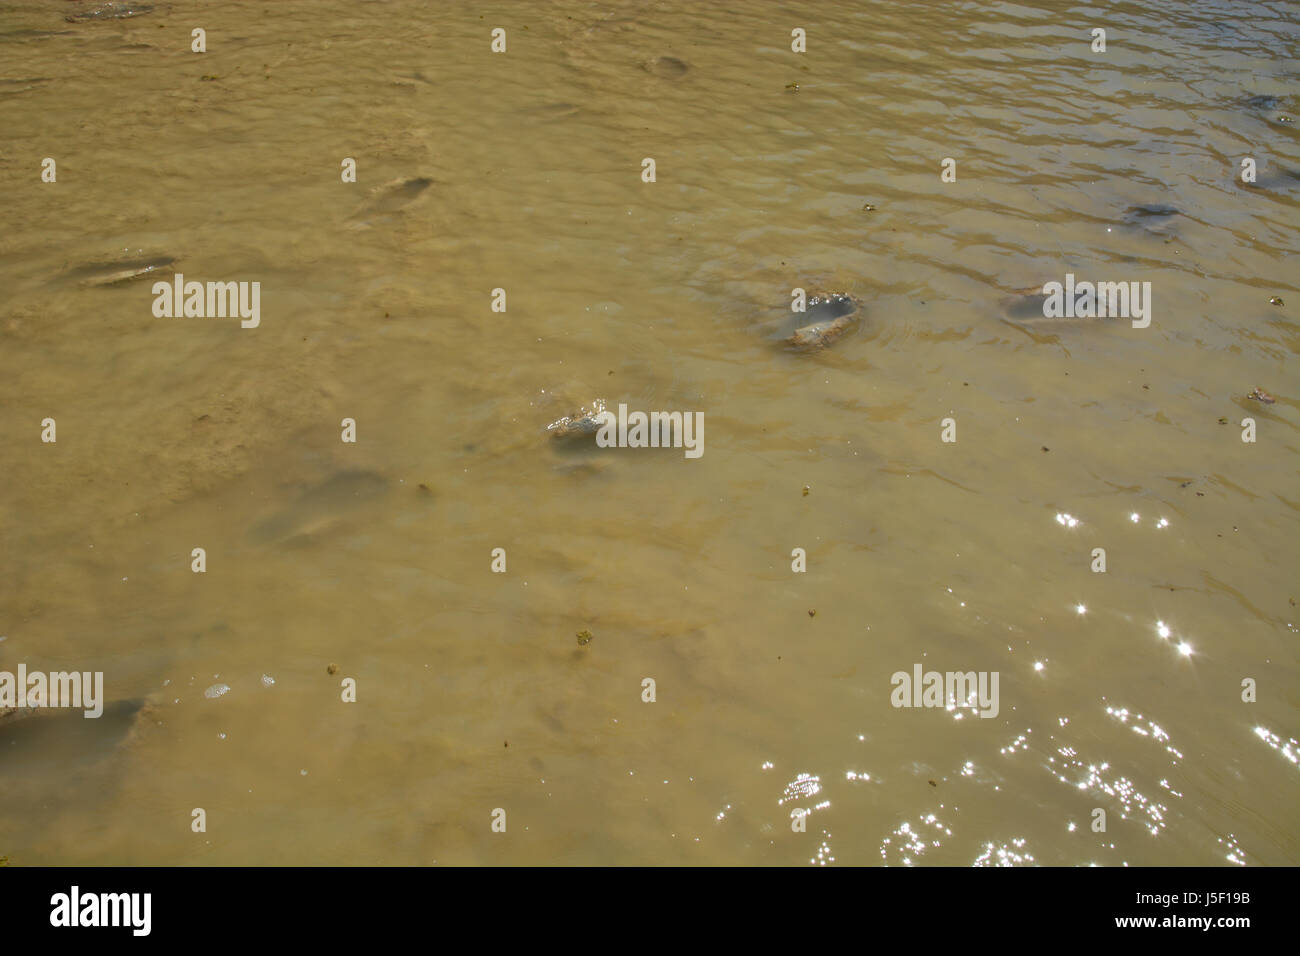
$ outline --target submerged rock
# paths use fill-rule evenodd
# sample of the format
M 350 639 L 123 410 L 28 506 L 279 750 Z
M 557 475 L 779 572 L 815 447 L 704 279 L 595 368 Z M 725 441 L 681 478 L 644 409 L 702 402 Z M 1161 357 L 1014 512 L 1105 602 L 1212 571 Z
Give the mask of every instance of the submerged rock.
M 1293 123 L 1293 118 L 1281 112 L 1284 102 L 1282 98 L 1275 95 L 1264 94 L 1247 96 L 1238 102 L 1240 106 L 1255 113 L 1268 122 L 1289 125 Z
M 1008 318 L 1023 320 L 1044 320 L 1044 305 L 1048 297 L 1040 286 L 1015 290 L 1012 295 L 1002 300 L 1002 308 Z
M 7 97 L 16 96 L 24 93 L 41 89 L 43 84 L 50 82 L 50 77 L 31 77 L 29 78 L 0 78 L 0 97 Z
M 52 31 L 23 28 L 0 31 L 0 41 L 16 41 L 41 40 L 61 36 L 74 35 L 75 31 L 68 30 Z
M 1263 190 L 1273 190 L 1294 189 L 1300 182 L 1300 171 L 1284 168 L 1282 169 L 1270 169 L 1257 174 L 1256 182 L 1251 183 L 1242 181 L 1239 172 L 1234 178 L 1238 185 L 1248 189 Z
M 1257 110 L 1276 110 L 1280 105 L 1281 101 L 1279 97 L 1272 95 L 1253 95 L 1243 99 L 1240 104 L 1245 108 Z
M 1148 204 L 1129 207 L 1125 213 L 1125 221 L 1133 223 L 1182 215 L 1181 211 L 1172 205 L 1164 204 Z
M 347 469 L 339 472 L 301 493 L 294 501 L 252 528 L 248 534 L 253 541 L 265 544 L 287 543 L 317 535 L 335 526 L 343 517 L 386 495 L 390 489 L 390 480 L 376 472 L 358 469 Z
M 1011 295 L 1003 298 L 1000 304 L 1006 318 L 1018 323 L 1072 324 L 1106 322 L 1111 321 L 1114 316 L 1096 314 L 1089 316 L 1045 315 L 1045 305 L 1050 298 L 1041 286 L 1014 290 Z
M 643 65 L 646 70 L 656 76 L 666 79 L 679 79 L 685 76 L 689 71 L 689 66 L 684 62 L 674 57 L 668 56 L 660 56 L 651 59 Z
M 434 180 L 428 177 L 417 177 L 404 180 L 395 180 L 375 189 L 371 197 L 351 219 L 364 221 L 374 217 L 383 217 L 397 212 L 417 199 L 433 184 Z
M 1166 222 L 1174 217 L 1184 215 L 1181 211 L 1172 205 L 1162 204 L 1148 204 L 1129 207 L 1123 214 L 1123 222 L 1128 225 L 1145 226 L 1149 224 Z
M 520 111 L 520 116 L 529 121 L 543 123 L 558 121 L 577 115 L 582 110 L 578 105 L 566 102 L 554 102 L 528 107 Z
M 1181 210 L 1169 204 L 1145 204 L 1128 207 L 1122 215 L 1122 224 L 1129 229 L 1142 231 L 1151 235 L 1168 238 L 1171 232 L 1176 228 L 1177 220 L 1185 215 Z

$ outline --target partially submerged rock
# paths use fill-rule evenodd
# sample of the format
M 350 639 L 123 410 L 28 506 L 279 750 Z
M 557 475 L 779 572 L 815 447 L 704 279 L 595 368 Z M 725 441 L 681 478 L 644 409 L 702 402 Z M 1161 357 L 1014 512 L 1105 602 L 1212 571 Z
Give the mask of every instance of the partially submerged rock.
M 64 17 L 67 22 L 81 22 L 97 20 L 123 19 L 143 15 L 153 11 L 153 5 L 147 3 L 131 2 L 127 0 L 103 0 L 105 1 L 90 4 Z
M 600 417 L 606 411 L 604 399 L 595 399 L 590 408 L 584 407 L 547 425 L 547 431 L 552 438 L 563 440 L 594 436 L 603 423 Z
M 145 277 L 173 265 L 178 258 L 168 255 L 147 255 L 140 251 L 133 255 L 129 255 L 118 259 L 87 263 L 69 270 L 64 276 L 64 280 L 92 287 L 111 286 Z
M 816 351 L 827 347 L 835 342 L 856 323 L 860 303 L 851 296 L 844 294 L 811 295 L 807 301 L 807 312 L 794 314 L 796 327 L 783 341 L 792 348 L 801 351 Z

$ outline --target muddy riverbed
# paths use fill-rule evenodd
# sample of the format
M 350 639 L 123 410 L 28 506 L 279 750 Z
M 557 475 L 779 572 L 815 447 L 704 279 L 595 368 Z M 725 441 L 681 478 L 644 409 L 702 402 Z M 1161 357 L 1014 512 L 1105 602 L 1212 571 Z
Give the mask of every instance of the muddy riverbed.
M 0 448 L 0 671 L 102 671 L 110 707 L 91 731 L 66 712 L 0 716 L 0 854 L 15 864 L 337 863 L 1255 865 L 1300 863 L 1296 623 L 1299 294 L 1294 275 L 1300 160 L 1294 9 L 1283 3 L 1209 2 L 1088 12 L 1074 4 L 817 3 L 815 13 L 769 4 L 506 2 L 483 14 L 424 3 L 150 4 L 69 19 L 94 4 L 17 0 L 0 13 Z M 547 424 L 617 407 L 704 415 L 703 454 L 553 439 Z M 1069 275 L 1081 282 L 1150 283 L 1150 320 L 1045 317 L 1022 297 Z M 154 282 L 260 282 L 260 322 L 155 313 Z M 998 674 L 996 716 L 964 700 L 895 707 L 896 673 Z M 853 301 L 794 344 L 793 289 Z

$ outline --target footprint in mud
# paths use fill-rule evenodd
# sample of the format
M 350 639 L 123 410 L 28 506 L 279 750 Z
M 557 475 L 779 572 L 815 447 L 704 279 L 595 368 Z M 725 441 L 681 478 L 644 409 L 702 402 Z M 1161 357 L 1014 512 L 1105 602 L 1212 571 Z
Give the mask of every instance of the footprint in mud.
M 266 545 L 299 544 L 333 529 L 344 519 L 387 495 L 391 487 L 390 480 L 377 472 L 365 470 L 343 470 L 298 495 L 290 504 L 253 526 L 248 535 L 254 543 Z
M 169 255 L 147 255 L 138 249 L 135 254 L 112 260 L 87 263 L 69 270 L 63 274 L 62 281 L 93 287 L 113 286 L 148 276 L 177 262 L 177 258 Z

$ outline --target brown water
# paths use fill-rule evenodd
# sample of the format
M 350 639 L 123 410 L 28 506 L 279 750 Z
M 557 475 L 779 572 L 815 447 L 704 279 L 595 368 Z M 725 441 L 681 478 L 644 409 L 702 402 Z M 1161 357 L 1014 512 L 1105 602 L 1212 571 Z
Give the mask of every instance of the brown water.
M 1292 864 L 1298 863 L 1297 454 L 1297 179 L 1295 7 L 1279 2 L 1120 5 L 1107 14 L 1070 4 L 878 4 L 504 3 L 483 17 L 456 3 L 165 4 L 134 18 L 68 24 L 69 2 L 21 0 L 0 13 L 0 443 L 0 670 L 101 670 L 117 709 L 88 735 L 77 716 L 0 717 L 0 853 L 15 863 Z M 705 452 L 559 446 L 544 426 L 595 399 L 636 409 L 703 411 Z M 131 257 L 171 256 L 162 277 L 262 282 L 261 321 L 153 317 L 151 278 L 97 286 L 79 267 Z M 1154 321 L 1009 322 L 1004 297 L 1069 273 L 1090 281 L 1151 281 Z M 999 672 L 1000 713 L 891 707 L 891 674 L 924 669 Z M 800 355 L 772 341 L 795 287 L 853 293 L 862 319 L 833 349 Z M 1131 228 L 1125 210 L 1159 203 L 1182 213 Z M 1236 182 L 1241 157 L 1255 156 L 1264 186 Z M 371 191 L 423 176 L 433 182 L 392 196 Z M 1107 53 L 1089 50 L 1092 27 L 1107 28 Z M 339 181 L 343 158 L 358 160 L 358 183 Z M 808 31 L 808 53 L 789 51 L 794 27 Z M 57 420 L 57 444 L 39 441 L 44 417 Z M 792 548 L 807 550 L 808 573 L 791 572 Z M 507 29 L 507 53 L 489 51 L 495 26 Z M 1091 573 L 1092 548 L 1106 548 L 1107 573 Z M 943 158 L 957 159 L 957 182 L 939 181 Z M 57 183 L 39 181 L 45 156 L 57 160 Z M 506 549 L 507 573 L 491 573 L 492 549 Z M 357 443 L 340 441 L 342 419 L 356 419 Z M 198 25 L 209 52 L 189 52 Z

